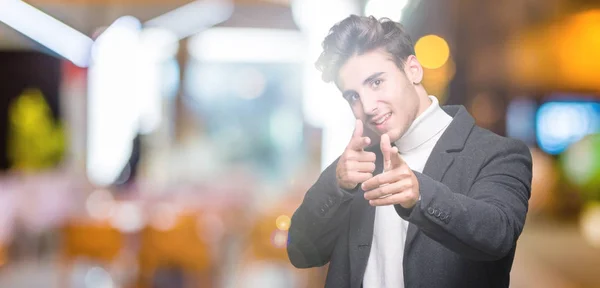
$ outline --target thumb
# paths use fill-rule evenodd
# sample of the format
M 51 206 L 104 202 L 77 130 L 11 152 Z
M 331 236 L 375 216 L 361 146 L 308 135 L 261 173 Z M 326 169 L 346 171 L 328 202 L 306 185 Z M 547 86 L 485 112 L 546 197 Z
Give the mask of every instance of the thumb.
M 382 134 L 384 135 L 381 135 L 380 147 L 383 157 L 383 165 L 384 171 L 389 171 L 392 167 L 392 154 L 391 156 L 392 149 L 389 137 L 387 134 Z

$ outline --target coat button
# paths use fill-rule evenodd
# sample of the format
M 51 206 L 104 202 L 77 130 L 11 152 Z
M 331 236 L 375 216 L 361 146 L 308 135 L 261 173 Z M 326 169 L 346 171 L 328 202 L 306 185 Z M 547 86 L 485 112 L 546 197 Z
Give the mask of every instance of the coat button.
M 431 207 L 430 206 L 427 210 L 430 215 L 433 215 L 435 213 L 435 209 L 434 209 Z

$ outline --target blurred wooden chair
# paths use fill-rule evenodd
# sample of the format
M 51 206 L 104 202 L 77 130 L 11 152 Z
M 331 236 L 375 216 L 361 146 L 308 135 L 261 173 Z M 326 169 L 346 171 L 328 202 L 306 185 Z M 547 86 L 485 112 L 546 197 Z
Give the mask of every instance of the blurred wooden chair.
M 238 269 L 239 275 L 237 282 L 236 287 L 251 287 L 251 285 L 284 285 L 287 287 L 318 287 L 324 285 L 324 268 L 308 269 L 297 269 L 292 266 L 287 255 L 287 243 L 288 231 L 292 215 L 299 203 L 297 203 L 298 199 L 290 197 L 272 208 L 259 214 L 249 232 L 249 236 L 246 240 L 244 247 L 244 251 Z M 252 284 L 248 284 L 249 279 L 259 279 L 264 276 L 250 274 L 262 274 L 273 279 L 272 281 L 262 282 L 265 280 L 259 280 L 260 283 Z M 262 266 L 262 270 L 257 267 Z
M 73 266 L 77 260 L 84 259 L 98 264 L 107 267 L 113 264 L 121 254 L 124 248 L 125 240 L 125 235 L 115 228 L 107 221 L 70 221 L 66 223 L 61 232 L 62 236 L 61 271 L 61 287 L 71 287 L 68 285 Z
M 197 213 L 179 214 L 171 227 L 160 229 L 148 224 L 142 231 L 140 240 L 139 261 L 140 272 L 139 287 L 151 287 L 158 272 L 175 271 L 182 271 L 187 279 L 185 287 L 213 287 L 218 275 L 217 275 L 210 243 L 202 236 L 207 230 L 201 218 Z

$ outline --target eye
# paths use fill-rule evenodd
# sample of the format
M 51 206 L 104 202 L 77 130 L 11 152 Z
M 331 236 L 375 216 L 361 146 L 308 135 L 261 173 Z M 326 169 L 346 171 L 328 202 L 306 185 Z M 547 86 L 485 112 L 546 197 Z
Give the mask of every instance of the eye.
M 381 79 L 378 79 L 374 80 L 371 84 L 372 88 L 375 89 L 379 87 L 382 83 L 383 81 Z
M 353 103 L 359 100 L 359 98 L 360 98 L 358 94 L 354 93 L 352 94 L 347 97 L 347 100 L 349 103 Z

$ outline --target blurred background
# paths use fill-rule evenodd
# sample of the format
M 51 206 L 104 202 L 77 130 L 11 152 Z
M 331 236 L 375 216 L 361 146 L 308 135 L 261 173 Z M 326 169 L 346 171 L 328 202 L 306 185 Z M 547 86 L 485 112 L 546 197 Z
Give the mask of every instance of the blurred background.
M 290 217 L 319 173 L 343 151 L 353 130 L 353 115 L 334 85 L 323 84 L 313 64 L 321 50 L 320 43 L 331 26 L 350 14 L 388 17 L 404 24 L 414 39 L 417 57 L 426 69 L 424 86 L 443 103 L 465 105 L 480 126 L 527 143 L 533 155 L 533 188 L 527 224 L 520 239 L 511 276 L 511 287 L 600 287 L 600 80 L 600 2 L 596 0 L 513 0 L 501 1 L 447 0 L 53 0 L 0 0 L 0 251 L 0 287 L 322 287 L 327 267 L 299 271 L 289 264 L 285 250 Z

